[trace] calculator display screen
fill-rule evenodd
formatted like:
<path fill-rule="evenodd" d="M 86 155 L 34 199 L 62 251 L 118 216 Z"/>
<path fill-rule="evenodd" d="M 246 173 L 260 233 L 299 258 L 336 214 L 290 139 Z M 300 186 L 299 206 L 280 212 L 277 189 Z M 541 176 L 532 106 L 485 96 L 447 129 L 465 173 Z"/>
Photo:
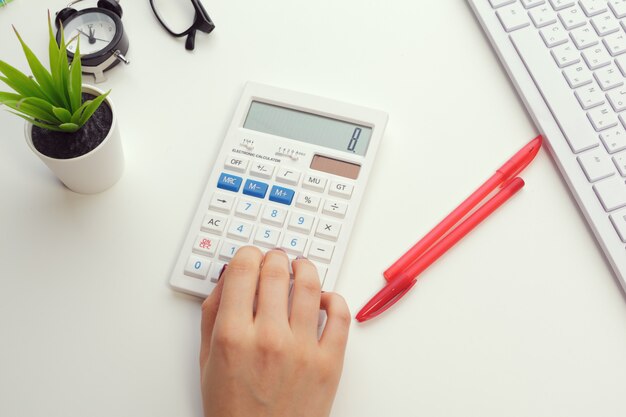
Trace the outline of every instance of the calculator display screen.
<path fill-rule="evenodd" d="M 372 129 L 368 127 L 301 111 L 260 102 L 253 101 L 248 112 L 243 127 L 248 129 L 325 147 L 363 156 L 365 156 L 372 133 Z"/>

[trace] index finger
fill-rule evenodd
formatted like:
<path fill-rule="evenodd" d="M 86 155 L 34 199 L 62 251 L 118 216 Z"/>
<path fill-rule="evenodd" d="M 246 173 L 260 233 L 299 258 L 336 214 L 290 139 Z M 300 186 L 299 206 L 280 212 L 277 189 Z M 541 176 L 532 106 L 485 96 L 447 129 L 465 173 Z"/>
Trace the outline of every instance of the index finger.
<path fill-rule="evenodd" d="M 231 323 L 246 321 L 251 323 L 253 319 L 253 306 L 263 254 L 258 248 L 251 246 L 244 246 L 239 249 L 226 268 L 221 278 L 224 282 L 216 322 L 225 320 Z"/>

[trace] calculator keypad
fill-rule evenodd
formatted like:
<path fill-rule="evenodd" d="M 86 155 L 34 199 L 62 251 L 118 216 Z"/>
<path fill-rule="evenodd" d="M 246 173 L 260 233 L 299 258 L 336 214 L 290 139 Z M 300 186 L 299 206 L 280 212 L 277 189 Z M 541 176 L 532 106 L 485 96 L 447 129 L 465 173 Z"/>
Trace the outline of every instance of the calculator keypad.
<path fill-rule="evenodd" d="M 291 259 L 297 256 L 306 256 L 316 264 L 322 283 L 327 269 L 324 265 L 331 262 L 337 240 L 341 231 L 341 221 L 347 214 L 354 185 L 346 181 L 333 181 L 315 172 L 301 172 L 290 168 L 280 167 L 231 155 L 224 161 L 224 170 L 219 177 L 206 214 L 203 220 L 184 271 L 186 275 L 216 282 L 224 264 L 230 260 L 242 245 L 253 244 L 263 249 L 281 248 L 287 252 Z"/>

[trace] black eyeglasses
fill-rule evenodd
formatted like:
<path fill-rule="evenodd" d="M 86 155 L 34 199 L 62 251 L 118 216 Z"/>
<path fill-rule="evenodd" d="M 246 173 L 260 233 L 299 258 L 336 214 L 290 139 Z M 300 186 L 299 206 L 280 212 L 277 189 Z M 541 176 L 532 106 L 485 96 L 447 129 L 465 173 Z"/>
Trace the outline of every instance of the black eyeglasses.
<path fill-rule="evenodd" d="M 195 46 L 195 35 L 198 30 L 209 34 L 215 27 L 208 14 L 199 0 L 150 0 L 150 4 L 155 15 L 160 23 L 172 36 L 177 37 L 187 36 L 185 46 L 187 50 L 193 50 Z"/>

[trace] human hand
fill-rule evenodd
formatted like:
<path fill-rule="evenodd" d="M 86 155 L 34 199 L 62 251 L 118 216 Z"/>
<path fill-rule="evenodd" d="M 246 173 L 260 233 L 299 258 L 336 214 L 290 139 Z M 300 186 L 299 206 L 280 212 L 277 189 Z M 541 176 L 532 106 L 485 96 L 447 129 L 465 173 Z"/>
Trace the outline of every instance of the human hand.
<path fill-rule="evenodd" d="M 256 247 L 246 246 L 239 250 L 228 265 L 215 289 L 202 305 L 202 336 L 200 358 L 202 392 L 205 417 L 328 417 L 341 375 L 351 313 L 342 297 L 334 293 L 321 293 L 316 267 L 306 259 L 293 260 L 294 283 L 291 312 L 288 316 L 288 294 L 289 286 L 288 257 L 280 250 L 271 250 L 264 256 Z M 327 321 L 322 336 L 318 341 L 318 320 L 320 308 L 327 312 Z M 252 312 L 258 283 L 256 313 Z"/>

